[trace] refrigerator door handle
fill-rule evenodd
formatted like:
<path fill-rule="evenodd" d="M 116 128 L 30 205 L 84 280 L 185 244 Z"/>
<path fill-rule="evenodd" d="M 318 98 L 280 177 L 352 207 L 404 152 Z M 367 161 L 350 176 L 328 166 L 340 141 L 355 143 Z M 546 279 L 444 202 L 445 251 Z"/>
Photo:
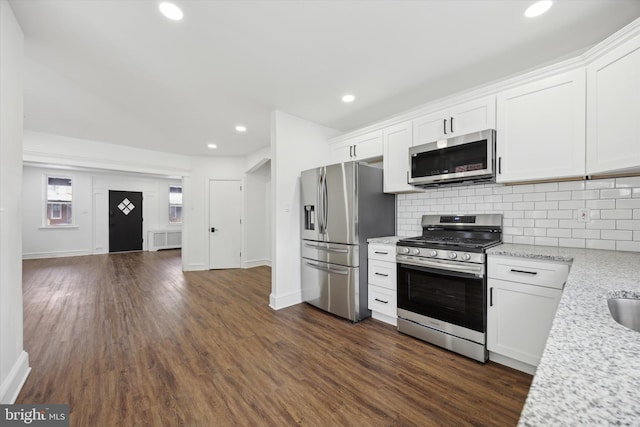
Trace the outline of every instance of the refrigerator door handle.
<path fill-rule="evenodd" d="M 323 173 L 324 177 L 323 182 L 323 195 L 322 193 L 323 202 L 322 206 L 323 212 L 323 224 L 324 231 L 325 235 L 327 232 L 328 208 L 328 194 L 326 176 L 326 170 L 327 169 L 323 168 Z"/>
<path fill-rule="evenodd" d="M 329 252 L 344 253 L 349 253 L 348 249 L 338 249 L 329 247 L 325 247 L 316 245 L 308 244 L 310 243 L 305 243 L 305 246 L 311 248 L 315 249 Z"/>
<path fill-rule="evenodd" d="M 348 270 L 341 270 L 328 267 L 324 267 L 320 265 L 317 264 L 313 264 L 309 262 L 305 262 L 306 265 L 312 268 L 323 271 L 329 273 L 333 273 L 342 275 L 346 275 L 348 274 Z"/>
<path fill-rule="evenodd" d="M 319 232 L 320 234 L 324 234 L 324 223 L 323 219 L 322 198 L 322 184 L 324 179 L 322 169 L 320 169 L 320 173 L 316 189 L 317 193 L 317 201 L 318 209 L 317 216 Z"/>

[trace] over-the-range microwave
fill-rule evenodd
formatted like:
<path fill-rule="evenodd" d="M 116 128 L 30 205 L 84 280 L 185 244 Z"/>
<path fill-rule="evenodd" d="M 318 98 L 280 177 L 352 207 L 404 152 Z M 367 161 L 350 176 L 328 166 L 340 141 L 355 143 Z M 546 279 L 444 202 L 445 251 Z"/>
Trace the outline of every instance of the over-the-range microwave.
<path fill-rule="evenodd" d="M 410 171 L 407 183 L 418 186 L 436 186 L 470 181 L 477 182 L 495 181 L 495 144 L 496 134 L 494 128 L 441 140 L 412 147 L 409 150 Z"/>

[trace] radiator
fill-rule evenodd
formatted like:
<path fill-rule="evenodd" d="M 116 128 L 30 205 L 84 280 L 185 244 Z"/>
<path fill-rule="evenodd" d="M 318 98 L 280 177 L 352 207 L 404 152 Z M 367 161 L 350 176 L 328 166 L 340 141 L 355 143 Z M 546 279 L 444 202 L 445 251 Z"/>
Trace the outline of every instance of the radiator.
<path fill-rule="evenodd" d="M 148 232 L 148 251 L 156 251 L 162 249 L 168 249 L 181 248 L 182 236 L 181 230 L 156 230 Z"/>

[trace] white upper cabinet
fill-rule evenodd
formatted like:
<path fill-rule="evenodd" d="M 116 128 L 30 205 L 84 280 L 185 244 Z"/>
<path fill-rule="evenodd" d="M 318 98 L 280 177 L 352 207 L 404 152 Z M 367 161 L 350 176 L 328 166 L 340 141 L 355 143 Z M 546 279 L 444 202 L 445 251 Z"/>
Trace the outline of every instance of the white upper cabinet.
<path fill-rule="evenodd" d="M 585 176 L 585 69 L 576 70 L 540 80 L 507 90 L 497 94 L 497 182 L 511 182 Z"/>
<path fill-rule="evenodd" d="M 331 148 L 331 159 L 333 163 L 337 163 L 358 160 L 367 160 L 382 157 L 383 153 L 382 134 L 382 130 L 371 132 L 333 144 Z"/>
<path fill-rule="evenodd" d="M 450 109 L 428 114 L 417 118 L 413 121 L 413 145 L 419 145 L 450 137 L 474 132 L 482 130 L 495 128 L 496 124 L 496 110 L 495 97 L 491 96 L 455 106 Z"/>
<path fill-rule="evenodd" d="M 388 127 L 383 130 L 383 146 L 384 150 L 383 161 L 384 193 L 396 193 L 413 191 L 417 191 L 416 187 L 408 184 L 407 180 L 409 169 L 409 156 L 408 151 L 412 144 L 412 121 L 407 121 L 396 125 Z"/>
<path fill-rule="evenodd" d="M 587 66 L 587 174 L 593 174 L 625 171 L 640 171 L 640 37 L 636 37 L 596 60 Z"/>

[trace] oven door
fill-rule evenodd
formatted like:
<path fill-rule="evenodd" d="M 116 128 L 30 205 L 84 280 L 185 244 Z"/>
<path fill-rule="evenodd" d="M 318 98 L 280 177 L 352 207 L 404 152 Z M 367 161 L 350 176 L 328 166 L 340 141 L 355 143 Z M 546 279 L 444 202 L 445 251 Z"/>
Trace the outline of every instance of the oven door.
<path fill-rule="evenodd" d="M 411 312 L 420 315 L 408 320 L 437 325 L 443 322 L 480 333 L 479 335 L 472 332 L 470 336 L 477 336 L 483 340 L 486 329 L 486 282 L 481 272 L 476 274 L 457 271 L 449 271 L 438 268 L 414 265 L 399 262 L 397 266 L 397 304 L 399 318 L 405 311 L 409 318 Z M 433 323 L 425 319 L 435 319 Z"/>

